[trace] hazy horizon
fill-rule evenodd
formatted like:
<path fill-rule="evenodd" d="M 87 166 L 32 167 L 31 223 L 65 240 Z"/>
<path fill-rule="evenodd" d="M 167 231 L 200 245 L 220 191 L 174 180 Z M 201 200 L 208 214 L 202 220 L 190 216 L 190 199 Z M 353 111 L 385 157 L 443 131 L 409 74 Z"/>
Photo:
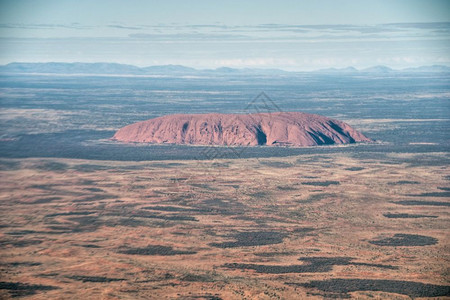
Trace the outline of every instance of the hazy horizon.
<path fill-rule="evenodd" d="M 39 62 L 14 61 L 6 64 L 0 64 L 0 67 L 7 67 L 15 64 L 19 65 L 34 64 L 38 65 L 47 64 L 54 64 L 56 65 L 61 64 L 78 65 L 76 64 L 85 65 L 114 65 L 132 68 L 137 68 L 138 70 L 142 70 L 152 68 L 162 68 L 167 67 L 167 69 L 173 67 L 182 69 L 184 68 L 199 72 L 206 71 L 218 71 L 222 69 L 227 69 L 239 71 L 243 71 L 247 70 L 252 71 L 268 71 L 272 70 L 293 73 L 328 71 L 356 72 L 369 71 L 376 71 L 377 68 L 384 69 L 388 71 L 398 72 L 425 68 L 429 68 L 431 69 L 435 67 L 440 68 L 450 68 L 450 65 L 441 64 L 427 65 L 421 65 L 403 68 L 394 68 L 384 65 L 373 65 L 366 67 L 357 68 L 351 65 L 340 67 L 333 67 L 316 69 L 306 70 L 292 70 L 281 68 L 273 68 L 238 66 L 229 67 L 225 66 L 221 66 L 212 68 L 199 68 L 178 64 L 152 65 L 145 65 L 141 66 L 130 64 L 125 64 L 105 61 L 87 62 L 80 61 L 68 62 L 57 61 Z"/>
<path fill-rule="evenodd" d="M 67 1 L 63 3 L 49 0 L 36 1 L 2 2 L 0 32 L 0 65 L 16 62 L 84 62 L 89 63 L 102 61 L 133 65 L 141 67 L 156 65 L 180 65 L 201 69 L 213 69 L 222 67 L 243 68 L 281 69 L 291 71 L 307 71 L 330 68 L 342 68 L 352 66 L 359 69 L 382 65 L 395 69 L 432 65 L 450 65 L 450 28 L 449 3 L 445 1 L 363 1 L 353 2 L 344 0 L 336 1 L 287 1 L 282 5 L 276 1 L 249 1 L 244 4 L 236 5 L 235 1 L 214 4 L 206 1 L 194 1 L 186 4 L 181 1 L 131 1 L 125 8 L 118 1 Z"/>

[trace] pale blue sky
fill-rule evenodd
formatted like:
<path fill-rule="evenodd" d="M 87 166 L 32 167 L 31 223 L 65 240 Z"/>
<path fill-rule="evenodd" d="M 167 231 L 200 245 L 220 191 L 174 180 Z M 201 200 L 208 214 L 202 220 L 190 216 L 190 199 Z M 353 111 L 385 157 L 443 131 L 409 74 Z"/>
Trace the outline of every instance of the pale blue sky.
<path fill-rule="evenodd" d="M 280 68 L 291 70 L 307 70 L 324 68 L 353 66 L 361 68 L 381 64 L 396 68 L 436 64 L 450 65 L 450 1 L 444 0 L 321 0 L 311 1 L 277 0 L 246 1 L 178 0 L 153 1 L 131 0 L 0 0 L 0 65 L 14 61 L 115 62 L 145 66 L 159 64 L 181 64 L 197 68 L 236 67 Z"/>

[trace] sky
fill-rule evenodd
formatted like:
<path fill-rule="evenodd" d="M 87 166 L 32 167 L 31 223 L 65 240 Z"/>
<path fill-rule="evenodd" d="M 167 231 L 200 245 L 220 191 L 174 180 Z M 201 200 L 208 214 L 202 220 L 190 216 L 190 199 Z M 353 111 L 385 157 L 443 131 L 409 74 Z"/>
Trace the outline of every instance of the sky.
<path fill-rule="evenodd" d="M 174 64 L 184 65 L 200 69 L 224 67 L 243 68 L 275 68 L 297 71 L 349 67 L 364 68 L 383 64 L 396 69 L 438 64 L 450 66 L 450 0 L 322 0 L 309 1 L 279 0 L 242 1 L 194 0 L 189 1 L 171 0 L 158 1 L 150 0 L 0 0 L 0 64 L 15 62 L 110 62 L 144 66 Z"/>

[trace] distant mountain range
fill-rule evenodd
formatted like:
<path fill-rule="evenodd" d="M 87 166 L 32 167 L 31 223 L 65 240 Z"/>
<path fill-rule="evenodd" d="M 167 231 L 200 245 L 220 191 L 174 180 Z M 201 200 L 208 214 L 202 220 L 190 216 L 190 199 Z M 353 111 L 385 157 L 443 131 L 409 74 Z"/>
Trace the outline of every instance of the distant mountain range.
<path fill-rule="evenodd" d="M 374 66 L 369 68 L 361 69 L 359 70 L 353 67 L 350 67 L 338 69 L 334 68 L 327 69 L 323 69 L 313 72 L 326 73 L 423 73 L 450 73 L 450 67 L 445 66 L 441 65 L 423 66 L 419 67 L 409 68 L 398 70 L 390 68 L 386 66 L 378 65 L 380 66 Z"/>
<path fill-rule="evenodd" d="M 223 67 L 215 69 L 205 69 L 201 70 L 179 65 L 165 65 L 144 67 L 142 68 L 131 65 L 112 63 L 60 63 L 56 62 L 44 63 L 24 63 L 16 62 L 0 66 L 0 73 L 22 73 L 31 74 L 35 73 L 46 74 L 75 74 L 122 75 L 209 75 L 216 74 L 221 75 L 242 74 L 281 75 L 285 74 L 300 73 L 337 74 L 356 74 L 363 73 L 377 74 L 400 73 L 450 73 L 450 67 L 440 65 L 424 66 L 399 70 L 395 70 L 385 66 L 376 66 L 359 70 L 353 67 L 349 67 L 340 69 L 333 68 L 307 72 L 291 72 L 278 69 L 258 69 L 244 68 L 242 69 Z"/>

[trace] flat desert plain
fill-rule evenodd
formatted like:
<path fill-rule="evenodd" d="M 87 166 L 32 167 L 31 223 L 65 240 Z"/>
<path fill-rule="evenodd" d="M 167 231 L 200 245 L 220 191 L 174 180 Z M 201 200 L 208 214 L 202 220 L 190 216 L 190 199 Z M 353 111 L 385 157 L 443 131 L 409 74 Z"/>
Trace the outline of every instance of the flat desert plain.
<path fill-rule="evenodd" d="M 325 298 L 402 299 L 435 297 L 443 299 L 449 297 L 449 204 L 449 167 L 441 161 L 449 154 L 441 153 L 411 154 L 387 154 L 383 157 L 340 153 L 295 156 L 280 158 L 126 162 L 67 159 L 1 159 L 0 214 L 1 273 L 0 298 L 21 297 L 35 299 L 319 299 Z"/>

